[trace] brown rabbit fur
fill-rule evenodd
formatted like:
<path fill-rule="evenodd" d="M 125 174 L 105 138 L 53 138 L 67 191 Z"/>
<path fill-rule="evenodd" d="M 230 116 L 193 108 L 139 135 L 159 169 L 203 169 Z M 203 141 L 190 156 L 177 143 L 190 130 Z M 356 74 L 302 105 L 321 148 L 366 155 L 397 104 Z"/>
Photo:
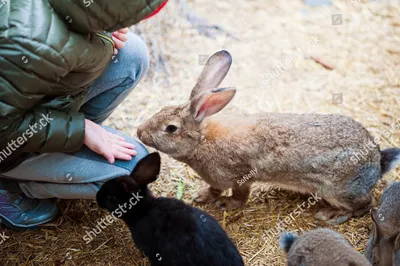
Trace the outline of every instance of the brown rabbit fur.
<path fill-rule="evenodd" d="M 371 190 L 381 176 L 381 154 L 378 145 L 367 151 L 365 155 L 355 161 L 352 157 L 355 153 L 365 149 L 368 142 L 374 141 L 367 130 L 359 123 L 350 118 L 340 115 L 293 114 L 266 113 L 255 115 L 218 115 L 210 117 L 224 108 L 235 95 L 236 88 L 217 88 L 227 74 L 232 61 L 230 54 L 221 50 L 209 59 L 191 94 L 189 102 L 176 106 L 166 107 L 140 126 L 137 133 L 142 142 L 163 152 L 191 166 L 210 186 L 199 191 L 195 201 L 209 203 L 217 201 L 220 206 L 229 209 L 238 208 L 247 202 L 252 182 L 266 182 L 281 188 L 302 193 L 315 193 L 329 204 L 316 215 L 317 218 L 334 223 L 341 223 L 353 216 L 362 215 L 370 209 L 372 200 Z M 250 173 L 254 168 L 257 173 L 245 182 L 239 182 L 242 178 Z M 221 193 L 232 187 L 232 197 L 220 197 Z"/>
<path fill-rule="evenodd" d="M 340 234 L 332 230 L 324 228 L 318 228 L 298 236 L 290 232 L 282 234 L 280 239 L 281 243 L 281 247 L 287 254 L 287 266 L 372 266 L 368 261 L 368 260 L 355 250 L 349 242 Z"/>

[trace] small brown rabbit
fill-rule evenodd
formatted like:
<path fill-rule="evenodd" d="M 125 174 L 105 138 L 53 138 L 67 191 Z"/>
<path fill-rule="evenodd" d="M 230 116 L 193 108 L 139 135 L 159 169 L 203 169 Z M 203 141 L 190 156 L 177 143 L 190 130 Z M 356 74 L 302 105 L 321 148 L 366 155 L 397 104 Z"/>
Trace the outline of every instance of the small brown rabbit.
<path fill-rule="evenodd" d="M 307 232 L 298 237 L 293 233 L 283 233 L 280 239 L 281 247 L 287 254 L 287 265 L 290 266 L 366 266 L 371 266 L 367 259 L 355 250 L 347 241 L 343 236 L 336 232 L 329 229 L 322 228 Z"/>
<path fill-rule="evenodd" d="M 240 115 L 234 114 L 211 116 L 224 108 L 232 99 L 236 93 L 236 88 L 217 88 L 228 73 L 232 60 L 228 51 L 219 51 L 210 58 L 199 77 L 188 102 L 178 106 L 166 107 L 140 126 L 137 133 L 142 142 L 163 152 L 191 166 L 210 186 L 199 191 L 195 201 L 205 203 L 217 202 L 222 207 L 228 209 L 240 207 L 246 203 L 252 182 L 268 182 L 272 185 L 296 192 L 316 194 L 330 204 L 315 215 L 317 218 L 336 224 L 344 222 L 351 217 L 364 214 L 371 208 L 371 190 L 383 173 L 395 166 L 394 161 L 400 157 L 400 149 L 391 149 L 380 152 L 378 145 L 373 144 L 372 148 L 368 148 L 373 139 L 366 129 L 359 123 L 350 118 L 340 115 L 294 114 L 267 113 L 252 115 Z M 232 188 L 232 197 L 221 197 L 222 191 Z"/>
<path fill-rule="evenodd" d="M 367 244 L 365 255 L 368 260 L 375 266 L 400 266 L 400 182 L 394 182 L 383 192 L 380 202 L 380 206 L 378 210 L 372 209 L 371 212 L 371 216 L 373 223 L 373 227 L 372 234 Z"/>

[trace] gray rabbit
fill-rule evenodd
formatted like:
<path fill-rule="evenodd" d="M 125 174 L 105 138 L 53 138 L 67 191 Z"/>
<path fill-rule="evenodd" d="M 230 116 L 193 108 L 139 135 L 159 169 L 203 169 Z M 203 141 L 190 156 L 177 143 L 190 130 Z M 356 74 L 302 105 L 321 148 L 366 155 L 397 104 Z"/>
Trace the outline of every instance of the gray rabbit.
<path fill-rule="evenodd" d="M 371 210 L 371 216 L 373 223 L 373 227 L 372 234 L 367 244 L 365 255 L 368 260 L 374 265 L 385 266 L 400 266 L 400 190 L 400 182 L 392 182 L 382 195 L 378 210 Z"/>
<path fill-rule="evenodd" d="M 196 202 L 207 203 L 217 202 L 222 208 L 231 209 L 243 206 L 248 199 L 252 183 L 257 182 L 265 182 L 277 187 L 306 194 L 314 193 L 330 204 L 316 214 L 317 218 L 336 224 L 342 223 L 354 216 L 363 215 L 372 208 L 372 189 L 383 174 L 395 166 L 400 154 L 400 149 L 393 148 L 381 151 L 371 135 L 362 125 L 351 118 L 340 115 L 263 113 L 251 115 L 241 115 L 235 114 L 215 115 L 225 107 L 233 98 L 236 92 L 235 88 L 218 88 L 228 72 L 232 62 L 231 55 L 226 51 L 219 51 L 210 58 L 200 75 L 188 101 L 180 105 L 165 107 L 138 128 L 137 135 L 143 143 L 163 152 L 192 167 L 209 185 L 200 190 L 195 198 Z M 232 188 L 232 197 L 221 196 L 222 192 Z"/>
<path fill-rule="evenodd" d="M 288 232 L 282 233 L 280 240 L 282 249 L 287 253 L 287 265 L 290 266 L 371 266 L 367 259 L 355 250 L 347 241 L 343 236 L 336 232 L 329 229 L 322 228 L 307 232 L 298 237 L 296 234 Z"/>

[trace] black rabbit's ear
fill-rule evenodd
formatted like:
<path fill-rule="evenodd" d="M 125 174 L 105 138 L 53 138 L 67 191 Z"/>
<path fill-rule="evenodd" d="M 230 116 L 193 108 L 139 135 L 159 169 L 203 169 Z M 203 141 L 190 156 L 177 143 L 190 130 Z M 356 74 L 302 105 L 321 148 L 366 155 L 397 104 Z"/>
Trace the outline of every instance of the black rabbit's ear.
<path fill-rule="evenodd" d="M 148 155 L 139 161 L 138 163 L 131 174 L 131 176 L 137 184 L 142 185 L 146 185 L 153 182 L 157 179 L 160 172 L 161 164 L 161 159 L 159 153 L 155 152 Z"/>
<path fill-rule="evenodd" d="M 129 176 L 124 176 L 119 179 L 122 185 L 123 185 L 126 192 L 130 192 L 136 190 L 137 188 L 137 183 Z"/>
<path fill-rule="evenodd" d="M 373 223 L 373 232 L 372 230 L 373 235 L 373 239 L 372 241 L 373 245 L 378 245 L 383 235 L 382 233 L 382 229 L 381 229 L 378 215 L 376 209 L 372 209 L 371 208 L 370 213 Z"/>

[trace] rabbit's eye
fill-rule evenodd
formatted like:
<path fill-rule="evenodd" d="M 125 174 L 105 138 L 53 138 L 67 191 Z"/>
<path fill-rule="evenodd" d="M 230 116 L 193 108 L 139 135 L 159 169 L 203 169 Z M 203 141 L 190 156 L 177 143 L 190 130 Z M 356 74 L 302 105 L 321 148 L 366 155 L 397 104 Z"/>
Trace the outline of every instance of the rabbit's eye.
<path fill-rule="evenodd" d="M 173 125 L 168 125 L 165 130 L 165 131 L 169 133 L 173 133 L 179 128 L 177 126 Z"/>

